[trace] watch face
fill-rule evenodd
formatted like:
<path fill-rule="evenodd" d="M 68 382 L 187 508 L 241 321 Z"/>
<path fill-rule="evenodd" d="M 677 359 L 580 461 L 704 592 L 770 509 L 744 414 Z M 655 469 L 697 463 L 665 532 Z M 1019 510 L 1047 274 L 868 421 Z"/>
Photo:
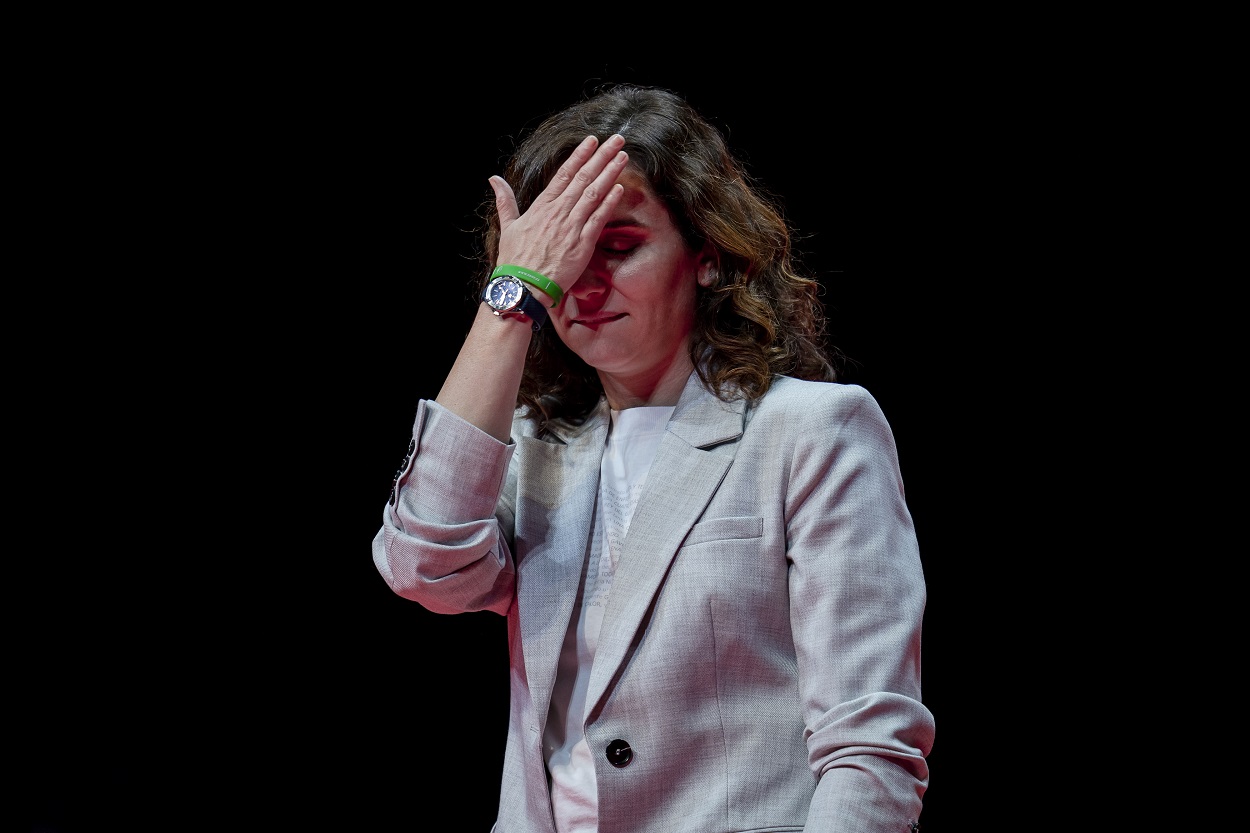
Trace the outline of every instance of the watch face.
<path fill-rule="evenodd" d="M 521 284 L 513 278 L 505 277 L 493 281 L 488 285 L 486 293 L 486 301 L 494 310 L 507 310 L 513 308 L 519 302 L 522 290 Z"/>

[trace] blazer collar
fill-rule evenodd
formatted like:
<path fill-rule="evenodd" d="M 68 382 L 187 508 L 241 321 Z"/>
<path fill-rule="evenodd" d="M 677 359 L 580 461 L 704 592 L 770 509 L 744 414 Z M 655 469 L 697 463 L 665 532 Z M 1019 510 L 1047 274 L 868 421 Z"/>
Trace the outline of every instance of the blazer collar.
<path fill-rule="evenodd" d="M 706 448 L 738 439 L 742 434 L 746 412 L 745 400 L 722 401 L 704 387 L 697 374 L 692 372 L 685 385 L 666 428 L 694 448 Z M 603 439 L 600 434 L 605 431 L 610 417 L 610 411 L 606 398 L 601 398 L 597 406 L 581 425 L 573 426 L 558 424 L 552 426 L 551 433 L 567 446 L 587 441 L 598 445 Z"/>

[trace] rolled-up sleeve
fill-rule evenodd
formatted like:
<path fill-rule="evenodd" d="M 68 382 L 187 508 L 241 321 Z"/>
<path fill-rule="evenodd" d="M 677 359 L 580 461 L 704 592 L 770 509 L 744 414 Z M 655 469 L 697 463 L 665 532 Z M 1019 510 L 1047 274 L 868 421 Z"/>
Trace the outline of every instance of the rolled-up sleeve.
<path fill-rule="evenodd" d="M 491 610 L 505 616 L 511 604 L 515 572 L 509 544 L 513 520 L 503 493 L 516 443 L 502 443 L 428 399 L 419 401 L 410 450 L 396 476 L 393 491 L 384 508 L 381 526 L 372 542 L 373 560 L 380 574 L 395 593 L 439 614 Z"/>

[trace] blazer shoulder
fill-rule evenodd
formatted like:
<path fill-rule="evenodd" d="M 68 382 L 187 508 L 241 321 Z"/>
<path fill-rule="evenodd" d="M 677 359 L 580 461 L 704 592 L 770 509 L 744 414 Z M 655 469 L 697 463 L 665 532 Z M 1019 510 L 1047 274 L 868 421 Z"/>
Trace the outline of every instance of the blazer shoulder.
<path fill-rule="evenodd" d="M 840 413 L 847 415 L 866 413 L 873 416 L 882 412 L 879 403 L 867 389 L 857 384 L 834 382 L 811 381 L 782 376 L 778 377 L 765 395 L 756 405 L 759 413 L 780 412 L 790 415 L 817 412 L 824 418 Z"/>

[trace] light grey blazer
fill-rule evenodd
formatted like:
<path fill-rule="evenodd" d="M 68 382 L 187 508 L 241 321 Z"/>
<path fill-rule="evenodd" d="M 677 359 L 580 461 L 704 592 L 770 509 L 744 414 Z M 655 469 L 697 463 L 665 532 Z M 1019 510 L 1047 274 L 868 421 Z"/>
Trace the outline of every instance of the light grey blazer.
<path fill-rule="evenodd" d="M 728 833 L 748 831 L 908 832 L 919 817 L 934 734 L 934 717 L 921 701 L 921 633 L 926 591 L 912 519 L 906 505 L 894 438 L 878 402 L 861 386 L 782 379 L 754 406 L 719 401 L 692 374 L 667 426 L 630 525 L 605 613 L 590 683 L 585 734 L 595 758 L 601 833 Z M 582 425 L 539 440 L 530 421 L 514 420 L 512 442 L 503 444 L 430 401 L 419 402 L 411 444 L 372 546 L 375 565 L 393 591 L 438 613 L 490 610 L 508 617 L 511 675 L 510 716 L 496 833 L 555 833 L 542 743 L 560 652 L 582 579 L 609 420 L 606 402 Z"/>

